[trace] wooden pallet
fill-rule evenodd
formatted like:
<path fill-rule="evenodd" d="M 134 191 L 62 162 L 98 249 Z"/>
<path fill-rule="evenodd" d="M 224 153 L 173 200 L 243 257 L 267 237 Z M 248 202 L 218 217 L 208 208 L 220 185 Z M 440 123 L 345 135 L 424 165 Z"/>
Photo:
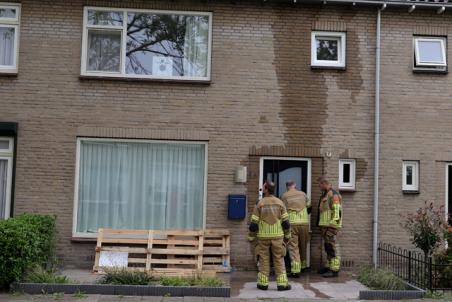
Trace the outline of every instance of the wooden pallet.
<path fill-rule="evenodd" d="M 230 272 L 231 269 L 230 264 L 230 235 L 228 230 L 218 229 L 210 229 L 204 231 L 204 244 L 203 251 L 204 249 L 203 266 L 204 270 L 212 270 L 218 272 Z"/>
<path fill-rule="evenodd" d="M 105 259 L 107 253 L 123 253 L 122 258 L 127 257 L 126 270 L 135 270 L 148 272 L 154 275 L 163 275 L 192 276 L 206 273 L 230 271 L 229 244 L 229 230 L 199 230 L 195 231 L 177 230 L 160 231 L 156 230 L 131 230 L 99 229 L 96 250 L 95 264 L 93 270 L 98 273 L 103 271 L 102 263 Z"/>

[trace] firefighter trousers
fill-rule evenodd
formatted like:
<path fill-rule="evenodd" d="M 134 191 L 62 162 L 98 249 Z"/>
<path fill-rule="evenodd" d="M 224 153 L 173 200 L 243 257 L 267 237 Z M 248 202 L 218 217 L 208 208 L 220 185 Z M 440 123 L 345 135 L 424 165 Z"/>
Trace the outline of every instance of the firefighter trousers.
<path fill-rule="evenodd" d="M 282 237 L 277 239 L 258 239 L 256 249 L 256 253 L 259 258 L 259 267 L 258 278 L 257 282 L 259 285 L 268 286 L 269 281 L 270 267 L 270 255 L 272 255 L 274 268 L 275 270 L 277 285 L 280 286 L 288 286 L 288 281 L 285 269 L 284 258 L 286 252 L 286 248 Z"/>
<path fill-rule="evenodd" d="M 309 225 L 291 225 L 291 239 L 289 240 L 288 247 L 291 263 L 291 273 L 300 273 L 302 269 L 305 269 L 307 264 L 307 248 L 310 236 L 309 231 Z"/>
<path fill-rule="evenodd" d="M 325 267 L 327 267 L 332 271 L 337 273 L 340 269 L 340 260 L 341 262 L 339 244 L 337 238 L 338 230 L 334 228 L 328 227 L 322 227 L 322 236 L 324 247 L 325 253 L 327 254 Z"/>

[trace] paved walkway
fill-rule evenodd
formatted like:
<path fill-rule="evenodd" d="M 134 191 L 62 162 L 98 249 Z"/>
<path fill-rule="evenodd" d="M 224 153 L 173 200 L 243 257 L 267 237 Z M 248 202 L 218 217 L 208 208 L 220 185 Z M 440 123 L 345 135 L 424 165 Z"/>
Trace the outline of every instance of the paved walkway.
<path fill-rule="evenodd" d="M 17 302 L 34 301 L 38 302 L 53 301 L 116 302 L 135 302 L 139 301 L 158 302 L 256 302 L 262 301 L 269 302 L 335 302 L 352 300 L 357 301 L 360 290 L 367 288 L 355 280 L 354 280 L 344 271 L 339 278 L 325 279 L 316 274 L 305 274 L 299 279 L 291 279 L 292 290 L 283 292 L 277 292 L 275 282 L 271 282 L 268 291 L 263 291 L 257 290 L 255 280 L 256 276 L 256 272 L 237 272 L 229 274 L 224 274 L 220 275 L 231 288 L 231 298 L 213 298 L 191 297 L 178 298 L 176 297 L 136 297 L 97 295 L 65 295 L 61 294 L 45 295 L 14 295 L 6 293 L 0 294 L 0 302 Z M 86 271 L 78 270 L 65 270 L 63 273 L 79 283 L 93 283 L 99 276 Z"/>
<path fill-rule="evenodd" d="M 0 294 L 0 302 L 40 302 L 57 301 L 70 302 L 74 301 L 81 302 L 344 302 L 349 300 L 301 299 L 276 298 L 274 299 L 261 298 L 255 299 L 223 298 L 209 298 L 187 297 L 183 298 L 169 297 L 141 297 L 119 296 L 108 296 L 92 295 L 80 297 L 75 297 L 72 295 L 38 295 L 32 296 L 26 295 L 14 296 L 7 294 Z M 413 302 L 442 302 L 447 300 L 436 300 L 425 299 L 421 300 L 409 300 Z M 355 302 L 361 302 L 358 300 L 352 300 Z"/>

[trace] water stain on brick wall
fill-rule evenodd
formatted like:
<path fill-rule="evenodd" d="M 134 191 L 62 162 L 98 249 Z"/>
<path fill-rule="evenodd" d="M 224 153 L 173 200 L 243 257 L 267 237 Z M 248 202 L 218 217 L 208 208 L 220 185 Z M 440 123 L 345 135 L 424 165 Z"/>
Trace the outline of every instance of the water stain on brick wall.
<path fill-rule="evenodd" d="M 321 144 L 322 129 L 327 117 L 327 89 L 324 76 L 320 73 L 310 71 L 310 44 L 312 16 L 316 15 L 320 7 L 302 7 L 283 5 L 274 7 L 274 21 L 272 27 L 274 39 L 275 60 L 274 64 L 278 80 L 281 96 L 281 112 L 277 113 L 281 118 L 285 127 L 285 138 L 289 144 L 300 144 L 306 147 L 315 147 L 320 148 Z"/>

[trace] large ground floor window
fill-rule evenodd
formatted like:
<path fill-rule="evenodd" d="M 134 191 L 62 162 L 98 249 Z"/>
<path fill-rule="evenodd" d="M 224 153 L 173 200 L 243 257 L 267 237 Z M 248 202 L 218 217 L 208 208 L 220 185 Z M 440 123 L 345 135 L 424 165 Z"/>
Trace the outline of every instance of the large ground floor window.
<path fill-rule="evenodd" d="M 14 139 L 9 137 L 0 137 L 0 219 L 6 219 L 10 217 L 11 211 L 12 180 L 13 164 L 13 157 Z"/>
<path fill-rule="evenodd" d="M 127 140 L 91 139 L 79 138 L 77 145 L 77 168 L 75 200 L 75 223 L 74 230 L 77 237 L 97 232 L 98 228 L 151 229 L 187 229 L 202 228 L 204 224 L 204 209 L 206 190 L 206 171 L 207 143 Z"/>

